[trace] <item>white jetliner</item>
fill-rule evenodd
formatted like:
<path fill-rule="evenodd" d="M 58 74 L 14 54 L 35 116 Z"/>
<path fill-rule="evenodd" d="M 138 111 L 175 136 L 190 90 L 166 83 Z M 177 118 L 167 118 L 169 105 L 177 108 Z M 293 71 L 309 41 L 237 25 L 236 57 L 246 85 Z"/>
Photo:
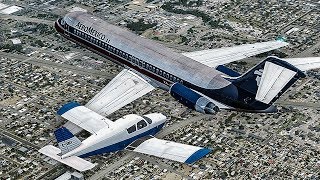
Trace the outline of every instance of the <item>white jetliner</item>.
<path fill-rule="evenodd" d="M 166 121 L 166 117 L 159 113 L 154 113 L 142 116 L 140 116 L 133 114 L 127 115 L 115 121 L 114 122 L 75 102 L 71 102 L 61 107 L 58 111 L 58 114 L 91 133 L 92 135 L 83 141 L 82 142 L 71 133 L 67 128 L 63 127 L 57 129 L 54 133 L 58 143 L 59 149 L 51 145 L 48 145 L 40 149 L 39 152 L 44 154 L 79 171 L 86 171 L 96 166 L 92 163 L 83 159 L 82 158 L 94 155 L 118 151 L 124 149 L 137 152 L 185 163 L 191 164 L 200 159 L 212 151 L 210 149 L 177 143 L 159 139 L 153 137 L 156 133 L 160 131 Z"/>
<path fill-rule="evenodd" d="M 186 106 L 202 113 L 214 114 L 220 109 L 224 109 L 251 112 L 277 112 L 274 103 L 284 92 L 300 78 L 306 77 L 303 71 L 320 67 L 320 57 L 310 58 L 282 59 L 275 57 L 269 57 L 258 64 L 246 73 L 240 74 L 222 65 L 289 45 L 282 41 L 273 41 L 222 48 L 183 53 L 178 53 L 154 41 L 136 35 L 126 30 L 110 24 L 99 18 L 83 12 L 72 12 L 56 21 L 55 28 L 62 36 L 124 67 L 123 71 L 119 74 L 104 88 L 102 92 L 88 103 L 87 107 L 102 115 L 108 115 L 151 91 L 155 88 L 161 88 L 169 92 L 173 97 Z"/>

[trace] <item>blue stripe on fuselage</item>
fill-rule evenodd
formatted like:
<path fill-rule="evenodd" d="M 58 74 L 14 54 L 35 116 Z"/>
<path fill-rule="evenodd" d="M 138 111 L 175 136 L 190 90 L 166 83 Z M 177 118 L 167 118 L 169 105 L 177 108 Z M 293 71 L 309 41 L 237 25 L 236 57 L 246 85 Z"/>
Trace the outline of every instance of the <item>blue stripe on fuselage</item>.
<path fill-rule="evenodd" d="M 158 132 L 160 131 L 164 124 L 165 123 L 163 123 L 151 129 L 140 134 L 125 140 L 119 142 L 102 148 L 100 149 L 95 150 L 85 154 L 79 156 L 79 157 L 84 158 L 86 157 L 95 155 L 100 154 L 112 152 L 120 150 L 122 150 L 130 144 L 136 140 L 142 137 L 149 135 L 154 135 Z"/>

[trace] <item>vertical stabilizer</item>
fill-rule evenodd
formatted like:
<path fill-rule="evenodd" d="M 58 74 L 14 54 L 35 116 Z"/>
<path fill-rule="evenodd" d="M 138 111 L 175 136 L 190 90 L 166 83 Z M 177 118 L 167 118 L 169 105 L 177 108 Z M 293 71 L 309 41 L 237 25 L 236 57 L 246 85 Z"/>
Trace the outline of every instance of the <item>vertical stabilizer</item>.
<path fill-rule="evenodd" d="M 70 132 L 67 128 L 63 127 L 61 127 L 54 132 L 56 139 L 58 143 L 59 149 L 60 147 L 61 153 L 62 155 L 67 153 L 73 150 L 81 145 L 81 141 Z"/>
<path fill-rule="evenodd" d="M 256 97 L 251 99 L 254 101 L 257 101 L 266 104 L 270 105 L 274 102 L 292 85 L 300 78 L 305 77 L 305 74 L 300 70 L 287 62 L 280 59 L 276 57 L 270 56 L 265 60 L 258 64 L 246 73 L 241 76 L 233 81 L 233 84 L 243 91 L 242 97 L 247 97 L 249 93 Z"/>

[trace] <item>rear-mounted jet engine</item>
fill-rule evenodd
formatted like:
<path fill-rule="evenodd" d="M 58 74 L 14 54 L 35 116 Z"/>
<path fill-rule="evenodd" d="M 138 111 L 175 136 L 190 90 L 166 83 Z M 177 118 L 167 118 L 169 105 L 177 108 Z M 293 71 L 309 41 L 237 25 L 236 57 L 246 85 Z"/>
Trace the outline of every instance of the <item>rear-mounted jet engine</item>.
<path fill-rule="evenodd" d="M 219 110 L 218 106 L 217 106 L 207 98 L 194 91 L 179 83 L 174 83 L 170 88 L 170 94 L 177 100 L 181 103 L 192 109 L 193 109 L 201 113 L 208 114 L 216 114 Z"/>

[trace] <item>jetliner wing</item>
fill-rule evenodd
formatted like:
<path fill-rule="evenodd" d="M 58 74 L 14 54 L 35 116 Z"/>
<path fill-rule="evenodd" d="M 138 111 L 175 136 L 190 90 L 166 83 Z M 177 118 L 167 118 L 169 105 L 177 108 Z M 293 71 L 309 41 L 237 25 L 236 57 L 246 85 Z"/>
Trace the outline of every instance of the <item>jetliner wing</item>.
<path fill-rule="evenodd" d="M 258 43 L 250 44 L 246 44 L 237 46 L 220 48 L 217 49 L 201 50 L 202 51 L 188 52 L 182 54 L 201 63 L 210 67 L 216 67 L 220 65 L 226 64 L 231 62 L 236 61 L 249 57 L 256 55 L 276 49 L 283 47 L 288 45 L 288 43 L 280 41 L 271 41 L 267 42 Z"/>
<path fill-rule="evenodd" d="M 71 102 L 64 105 L 58 110 L 57 114 L 61 115 L 63 117 L 78 126 L 93 134 L 96 134 L 100 129 L 112 126 L 114 122 L 106 118 L 91 110 L 86 107 L 79 104 L 75 102 Z"/>
<path fill-rule="evenodd" d="M 195 162 L 211 152 L 211 150 L 206 148 L 198 147 L 179 143 L 163 140 L 150 136 L 146 136 L 139 139 L 138 139 L 129 145 L 126 149 L 128 150 L 137 152 L 167 159 L 184 163 L 191 164 Z"/>
<path fill-rule="evenodd" d="M 124 69 L 114 78 L 95 96 L 86 104 L 86 107 L 102 115 L 108 115 L 112 113 L 126 105 L 141 97 L 154 89 L 155 88 L 144 79 L 130 70 Z"/>
<path fill-rule="evenodd" d="M 59 155 L 61 153 L 60 149 L 51 145 L 47 145 L 40 149 L 39 152 L 47 156 L 52 158 L 57 161 L 67 165 L 77 170 L 82 172 L 93 168 L 95 165 L 90 162 L 76 156 L 72 156 L 67 158 L 62 159 Z"/>
<path fill-rule="evenodd" d="M 285 58 L 282 60 L 286 61 L 296 67 L 302 71 L 308 71 L 306 70 L 316 69 L 320 68 L 320 57 L 306 57 L 304 58 Z"/>

